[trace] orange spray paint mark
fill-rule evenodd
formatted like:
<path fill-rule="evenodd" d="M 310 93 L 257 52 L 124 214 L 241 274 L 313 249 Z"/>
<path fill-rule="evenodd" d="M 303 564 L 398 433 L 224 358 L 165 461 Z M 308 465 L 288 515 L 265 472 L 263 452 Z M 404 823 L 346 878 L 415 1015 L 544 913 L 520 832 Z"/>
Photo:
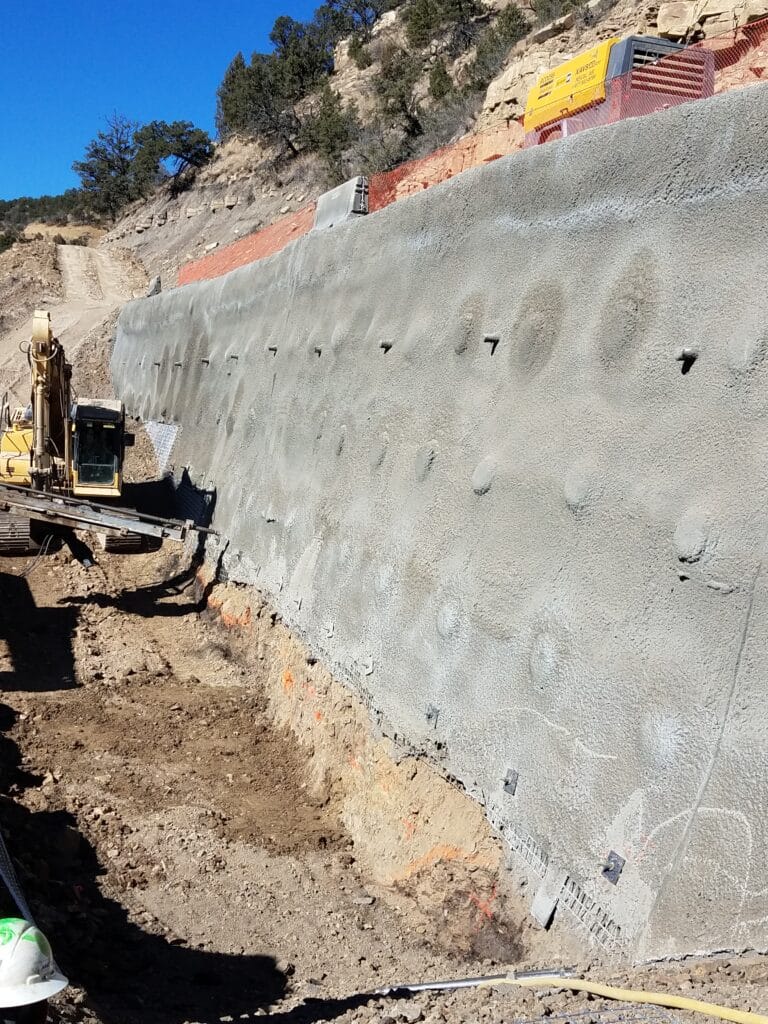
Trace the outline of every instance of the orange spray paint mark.
<path fill-rule="evenodd" d="M 225 627 L 230 628 L 247 627 L 251 622 L 251 612 L 250 607 L 246 607 L 245 611 L 240 615 L 234 615 L 222 610 L 221 615 L 221 622 Z"/>
<path fill-rule="evenodd" d="M 408 840 L 412 840 L 413 839 L 418 827 L 417 822 L 414 818 L 408 817 L 402 819 L 404 837 Z"/>
<path fill-rule="evenodd" d="M 497 887 L 495 883 L 488 898 L 483 898 L 474 893 L 470 893 L 468 902 L 476 907 L 479 916 L 478 927 L 482 922 L 483 917 L 488 921 L 492 921 L 494 917 L 493 904 L 497 896 Z"/>
<path fill-rule="evenodd" d="M 282 674 L 282 684 L 285 691 L 287 693 L 291 692 L 295 685 L 294 677 L 289 669 L 285 669 Z"/>

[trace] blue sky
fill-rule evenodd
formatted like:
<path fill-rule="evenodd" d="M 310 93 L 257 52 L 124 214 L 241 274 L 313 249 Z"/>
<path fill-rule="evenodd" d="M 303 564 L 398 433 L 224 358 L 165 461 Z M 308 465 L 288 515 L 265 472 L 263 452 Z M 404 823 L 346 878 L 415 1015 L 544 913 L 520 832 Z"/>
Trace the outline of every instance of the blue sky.
<path fill-rule="evenodd" d="M 113 110 L 141 123 L 153 120 L 190 120 L 214 133 L 215 91 L 231 58 L 240 49 L 248 57 L 252 51 L 269 49 L 268 35 L 276 16 L 287 13 L 300 20 L 310 16 L 320 0 L 222 0 L 122 0 L 0 0 L 0 199 L 58 193 L 79 183 L 70 168 Z"/>

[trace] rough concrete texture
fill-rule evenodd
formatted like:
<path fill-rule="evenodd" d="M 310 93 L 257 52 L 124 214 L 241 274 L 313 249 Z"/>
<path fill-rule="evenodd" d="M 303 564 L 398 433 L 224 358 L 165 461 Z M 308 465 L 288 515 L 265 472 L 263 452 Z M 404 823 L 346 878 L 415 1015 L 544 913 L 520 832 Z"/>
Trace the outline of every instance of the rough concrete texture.
<path fill-rule="evenodd" d="M 465 136 L 454 143 L 422 158 L 407 162 L 390 171 L 373 175 L 369 180 L 368 210 L 375 212 L 394 202 L 442 182 L 479 164 L 489 162 L 522 148 L 525 134 L 520 124 L 512 123 L 502 128 Z M 254 261 L 275 254 L 302 235 L 315 228 L 325 229 L 337 214 L 334 208 L 336 197 L 348 186 L 342 186 L 317 198 L 318 202 L 236 242 L 211 252 L 207 256 L 184 265 L 178 273 L 178 283 L 182 285 L 215 278 Z"/>
<path fill-rule="evenodd" d="M 763 696 L 768 626 L 767 532 L 768 252 L 764 228 L 768 214 L 768 85 L 758 87 L 590 132 L 478 168 L 372 216 L 302 238 L 283 252 L 221 278 L 130 303 L 121 315 L 113 358 L 115 383 L 132 413 L 181 423 L 173 459 L 200 486 L 217 488 L 215 523 L 229 542 L 224 561 L 232 578 L 258 584 L 332 669 L 358 687 L 385 732 L 432 757 L 482 803 L 508 843 L 542 877 L 545 895 L 559 880 L 557 915 L 575 913 L 601 942 L 617 941 L 635 957 L 767 944 L 768 724 Z M 626 861 L 615 886 L 602 875 L 610 850 Z"/>

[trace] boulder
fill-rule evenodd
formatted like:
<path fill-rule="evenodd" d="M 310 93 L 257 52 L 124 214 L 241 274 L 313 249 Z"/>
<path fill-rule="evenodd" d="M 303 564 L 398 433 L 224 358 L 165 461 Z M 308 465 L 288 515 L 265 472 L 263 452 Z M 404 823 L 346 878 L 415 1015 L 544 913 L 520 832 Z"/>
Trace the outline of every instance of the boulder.
<path fill-rule="evenodd" d="M 657 19 L 657 30 L 659 35 L 668 38 L 678 40 L 694 35 L 709 38 L 727 34 L 736 28 L 768 15 L 768 0 L 670 0 L 660 6 Z"/>
<path fill-rule="evenodd" d="M 572 11 L 559 18 L 543 26 L 532 33 L 529 37 L 533 43 L 542 43 L 567 30 L 573 27 L 575 23 L 576 15 L 575 11 Z"/>
<path fill-rule="evenodd" d="M 671 0 L 660 5 L 657 18 L 657 31 L 659 36 L 675 40 L 683 38 L 692 30 L 697 20 L 695 14 L 697 5 L 696 0 Z"/>
<path fill-rule="evenodd" d="M 484 131 L 518 118 L 524 111 L 528 93 L 538 76 L 569 59 L 573 55 L 557 51 L 553 52 L 541 47 L 526 50 L 518 59 L 512 61 L 507 69 L 490 84 L 478 122 L 477 130 Z"/>

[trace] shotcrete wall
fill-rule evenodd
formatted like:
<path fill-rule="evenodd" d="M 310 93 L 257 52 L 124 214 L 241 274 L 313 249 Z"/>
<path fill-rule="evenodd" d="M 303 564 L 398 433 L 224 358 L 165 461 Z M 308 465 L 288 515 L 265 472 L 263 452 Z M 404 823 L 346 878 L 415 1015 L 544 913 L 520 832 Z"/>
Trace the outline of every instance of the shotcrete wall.
<path fill-rule="evenodd" d="M 172 461 L 199 485 L 217 489 L 215 524 L 230 542 L 225 557 L 230 576 L 268 590 L 287 621 L 366 697 L 382 728 L 434 757 L 479 799 L 510 845 L 543 879 L 544 894 L 581 918 L 599 941 L 619 941 L 632 955 L 649 956 L 768 944 L 768 706 L 766 702 L 768 466 L 768 86 L 759 86 L 503 159 L 352 224 L 310 234 L 277 255 L 223 277 L 132 303 L 121 314 L 113 359 L 114 379 L 129 408 L 144 418 L 181 424 Z M 602 873 L 611 850 L 626 861 L 615 886 Z"/>

